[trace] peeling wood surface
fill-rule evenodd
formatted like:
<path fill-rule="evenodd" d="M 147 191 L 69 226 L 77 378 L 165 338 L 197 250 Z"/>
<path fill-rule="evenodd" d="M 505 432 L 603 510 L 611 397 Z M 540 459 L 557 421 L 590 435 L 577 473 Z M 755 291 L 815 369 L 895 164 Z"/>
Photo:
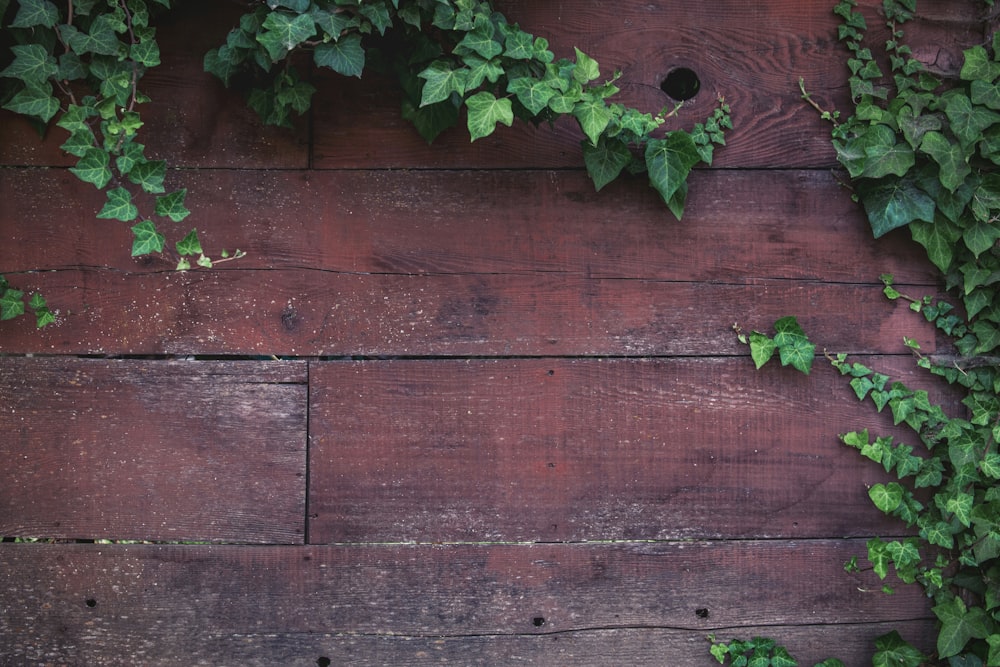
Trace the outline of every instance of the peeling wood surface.
<path fill-rule="evenodd" d="M 312 115 L 288 131 L 262 127 L 240 98 L 202 71 L 201 57 L 237 21 L 241 4 L 184 2 L 158 29 L 164 61 L 143 83 L 156 104 L 143 114 L 148 153 L 169 160 L 168 187 L 188 187 L 192 216 L 170 234 L 197 226 L 208 253 L 240 247 L 249 256 L 211 271 L 173 272 L 174 260 L 131 259 L 129 226 L 95 218 L 102 195 L 69 174 L 58 128 L 41 140 L 24 122 L 0 111 L 0 273 L 28 292 L 40 290 L 58 312 L 58 323 L 38 333 L 27 318 L 0 323 L 0 537 L 43 537 L 49 544 L 0 543 L 0 661 L 5 664 L 322 665 L 537 664 L 711 666 L 705 636 L 774 636 L 807 665 L 834 654 L 850 666 L 868 663 L 875 637 L 894 628 L 927 650 L 934 643 L 933 617 L 918 590 L 902 586 L 888 598 L 870 574 L 846 574 L 841 565 L 871 537 L 903 531 L 870 507 L 865 487 L 886 475 L 837 441 L 836 433 L 858 427 L 913 440 L 863 404 L 821 359 L 809 378 L 779 367 L 758 374 L 731 327 L 760 328 L 794 314 L 821 348 L 845 352 L 959 410 L 951 394 L 917 374 L 901 338 L 916 337 L 925 353 L 939 349 L 934 331 L 904 305 L 885 302 L 877 274 L 891 272 L 907 294 L 941 293 L 936 272 L 902 230 L 875 241 L 841 183 L 825 124 L 799 99 L 798 77 L 826 107 L 847 108 L 846 77 L 830 2 L 638 2 L 500 0 L 496 5 L 562 55 L 577 46 L 621 75 L 622 101 L 652 112 L 671 103 L 659 84 L 675 66 L 695 70 L 702 89 L 670 122 L 688 128 L 708 115 L 719 92 L 732 104 L 735 128 L 711 167 L 695 171 L 684 221 L 676 222 L 641 179 L 624 179 L 596 194 L 582 169 L 578 128 L 508 128 L 473 144 L 459 128 L 429 146 L 400 118 L 392 83 L 368 73 L 361 82 L 312 71 L 318 90 Z M 965 3 L 936 3 L 908 30 L 916 56 L 937 70 L 955 69 L 960 50 L 983 36 Z M 876 33 L 878 1 L 862 2 Z M 105 539 L 148 544 L 75 543 Z"/>

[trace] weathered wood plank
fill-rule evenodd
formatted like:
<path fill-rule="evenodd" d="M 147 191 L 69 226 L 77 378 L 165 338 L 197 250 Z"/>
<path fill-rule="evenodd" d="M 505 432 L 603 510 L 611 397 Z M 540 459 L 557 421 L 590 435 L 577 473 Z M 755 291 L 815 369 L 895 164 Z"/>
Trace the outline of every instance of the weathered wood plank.
<path fill-rule="evenodd" d="M 150 70 L 140 82 L 140 88 L 153 101 L 138 107 L 144 123 L 139 135 L 149 158 L 166 159 L 171 167 L 186 166 L 256 168 L 306 168 L 309 160 L 309 137 L 304 119 L 292 130 L 265 126 L 248 106 L 240 93 L 226 90 L 222 83 L 203 70 L 203 57 L 209 49 L 224 44 L 229 30 L 236 24 L 247 5 L 230 2 L 173 2 L 175 8 L 155 19 L 163 64 Z M 58 149 L 69 135 L 63 130 L 51 127 L 43 142 L 27 122 L 7 111 L 0 111 L 0 165 L 73 165 L 77 160 Z"/>
<path fill-rule="evenodd" d="M 606 360 L 535 360 L 318 362 L 311 367 L 310 540 L 315 543 L 391 542 L 632 540 L 899 535 L 906 529 L 873 508 L 866 492 L 871 484 L 889 479 L 880 468 L 839 442 L 836 434 L 857 427 L 916 441 L 910 432 L 892 428 L 891 416 L 866 409 L 833 369 L 820 362 L 808 378 L 788 370 L 756 373 L 746 359 Z M 910 361 L 882 357 L 868 363 L 896 378 L 936 388 L 930 378 L 914 375 Z"/>
<path fill-rule="evenodd" d="M 0 544 L 0 602 L 0 640 L 19 661 L 73 661 L 96 665 L 154 660 L 159 664 L 235 664 L 235 656 L 247 656 L 251 664 L 312 664 L 325 655 L 335 664 L 374 664 L 378 656 L 427 650 L 416 665 L 434 662 L 442 642 L 479 649 L 474 655 L 508 655 L 507 665 L 526 647 L 535 664 L 559 664 L 561 655 L 578 655 L 585 664 L 637 664 L 589 661 L 581 654 L 606 637 L 611 642 L 592 659 L 619 645 L 630 655 L 676 655 L 669 665 L 708 666 L 705 634 L 717 630 L 724 636 L 753 632 L 781 636 L 793 626 L 819 626 L 792 632 L 792 637 L 817 638 L 842 633 L 855 635 L 834 647 L 804 646 L 813 655 L 845 644 L 854 655 L 889 623 L 903 622 L 914 639 L 925 642 L 932 626 L 927 602 L 917 588 L 901 586 L 894 597 L 882 595 L 873 574 L 845 574 L 843 561 L 864 551 L 864 541 L 843 541 L 477 546 L 221 547 Z M 256 645 L 276 651 L 253 657 L 246 650 Z M 646 646 L 625 648 L 625 640 L 641 639 Z M 270 660 L 291 653 L 296 663 Z M 308 655 L 293 653 L 301 645 Z"/>
<path fill-rule="evenodd" d="M 305 269 L 267 270 L 220 269 L 215 271 L 132 275 L 84 268 L 35 274 L 21 286 L 42 292 L 59 312 L 56 323 L 38 331 L 30 317 L 0 324 L 0 353 L 87 354 L 258 354 L 298 356 L 647 356 L 745 354 L 732 331 L 734 321 L 751 328 L 767 328 L 778 318 L 794 313 L 815 342 L 832 350 L 860 353 L 901 353 L 903 336 L 915 337 L 927 353 L 935 351 L 935 331 L 903 304 L 886 303 L 879 286 L 833 284 L 804 281 L 765 281 L 744 285 L 589 278 L 540 273 L 533 275 L 362 275 Z M 899 285 L 904 291 L 925 294 L 927 287 Z"/>
<path fill-rule="evenodd" d="M 193 226 L 198 228 L 207 251 L 217 257 L 220 247 L 239 247 L 250 254 L 235 265 L 244 268 L 308 268 L 326 271 L 383 274 L 564 274 L 603 278 L 744 283 L 767 278 L 877 284 L 879 272 L 892 272 L 900 283 L 938 284 L 938 273 L 904 231 L 875 241 L 864 215 L 832 173 L 820 171 L 714 171 L 695 174 L 685 219 L 677 222 L 654 193 L 639 182 L 613 184 L 598 194 L 583 174 L 560 172 L 285 172 L 227 171 L 171 172 L 174 185 L 187 188 L 192 215 L 179 226 L 162 225 L 175 241 Z M 94 217 L 104 204 L 102 195 L 67 172 L 54 170 L 0 170 L 0 270 L 4 273 L 88 266 L 131 272 L 172 269 L 170 260 L 150 264 L 130 258 L 131 236 L 127 225 Z"/>
<path fill-rule="evenodd" d="M 633 667 L 637 665 L 668 665 L 672 667 L 718 667 L 718 662 L 709 655 L 705 632 L 652 628 L 592 629 L 558 634 L 445 637 L 377 636 L 345 634 L 288 634 L 264 633 L 206 637 L 195 646 L 188 644 L 165 647 L 157 652 L 158 665 L 199 665 L 236 664 L 249 667 L 339 665 L 358 667 L 383 667 L 388 664 L 421 667 L 446 664 L 472 665 L 578 665 L 582 667 Z M 774 636 L 803 665 L 813 665 L 829 657 L 838 657 L 847 665 L 870 665 L 876 637 L 895 630 L 927 653 L 933 650 L 933 637 L 928 621 L 908 621 L 897 623 L 869 623 L 858 625 L 784 626 L 739 628 L 739 638 Z M 112 658 L 95 657 L 94 665 L 116 664 Z M 719 639 L 732 637 L 732 631 L 720 630 Z"/>
<path fill-rule="evenodd" d="M 707 3 L 697 0 L 619 0 L 615 2 L 539 2 L 532 0 L 500 0 L 495 5 L 527 31 L 546 37 L 557 57 L 571 56 L 576 46 L 602 63 L 604 76 L 621 70 L 619 101 L 652 113 L 676 103 L 659 88 L 672 69 L 685 66 L 699 75 L 701 92 L 683 107 L 665 128 L 690 128 L 710 115 L 719 94 L 731 104 L 734 128 L 716 155 L 715 166 L 763 167 L 824 166 L 835 164 L 828 126 L 801 98 L 797 80 L 802 76 L 817 99 L 829 108 L 848 109 L 846 52 L 837 41 L 837 20 L 829 0 L 776 0 L 758 4 L 732 0 Z M 572 120 L 536 129 L 516 124 L 470 145 L 465 127 L 450 129 L 429 147 L 401 117 L 393 82 L 375 77 L 346 83 L 320 73 L 314 131 L 314 165 L 319 168 L 409 167 L 583 167 L 579 144 L 584 135 Z M 954 60 L 961 48 L 982 41 L 982 32 L 975 20 L 975 8 L 967 3 L 937 3 L 920 9 L 925 19 L 908 26 L 917 57 L 940 66 Z M 885 42 L 886 32 L 874 8 L 881 5 L 875 0 L 864 0 L 875 44 Z"/>
<path fill-rule="evenodd" d="M 830 175 L 814 172 L 705 172 L 698 175 L 687 219 L 678 224 L 640 183 L 622 184 L 595 195 L 581 174 L 499 172 L 474 174 L 382 173 L 295 174 L 216 172 L 204 177 L 209 197 L 192 203 L 206 245 L 215 254 L 221 245 L 246 249 L 250 256 L 211 272 L 174 273 L 172 260 L 130 260 L 128 226 L 89 217 L 67 231 L 62 221 L 79 216 L 77 196 L 100 207 L 91 189 L 65 173 L 5 170 L 0 179 L 0 224 L 4 239 L 2 271 L 22 290 L 41 290 L 62 315 L 59 323 L 37 334 L 28 320 L 0 323 L 3 352 L 90 353 L 549 355 L 596 354 L 731 354 L 735 348 L 728 328 L 736 319 L 758 327 L 789 313 L 811 318 L 811 332 L 825 345 L 850 351 L 898 351 L 897 341 L 920 327 L 906 309 L 885 304 L 876 285 L 878 273 L 891 272 L 917 295 L 933 290 L 937 278 L 920 250 L 901 231 L 874 243 L 860 214 Z M 29 194 L 37 180 L 59 182 L 58 195 L 41 202 Z"/>
<path fill-rule="evenodd" d="M 306 366 L 302 363 L 115 361 L 100 360 L 0 358 L 0 446 L 5 464 L 0 475 L 0 535 L 49 537 L 294 543 L 303 541 L 306 428 Z"/>

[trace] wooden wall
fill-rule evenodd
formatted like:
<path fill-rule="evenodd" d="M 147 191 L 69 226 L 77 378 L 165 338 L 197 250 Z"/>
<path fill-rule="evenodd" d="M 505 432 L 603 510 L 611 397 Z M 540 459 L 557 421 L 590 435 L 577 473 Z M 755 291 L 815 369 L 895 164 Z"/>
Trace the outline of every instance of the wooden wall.
<path fill-rule="evenodd" d="M 0 543 L 0 664 L 237 665 L 536 664 L 709 666 L 706 636 L 774 635 L 806 664 L 834 654 L 848 665 L 865 665 L 875 637 L 894 627 L 922 647 L 933 646 L 933 617 L 918 589 L 902 586 L 889 598 L 871 573 L 847 574 L 841 566 L 874 535 L 897 536 L 901 529 L 871 508 L 865 487 L 886 477 L 836 441 L 838 432 L 864 427 L 897 435 L 888 416 L 875 414 L 822 362 L 808 378 L 781 367 L 757 373 L 731 327 L 764 328 L 781 316 L 795 314 L 820 348 L 849 352 L 882 371 L 946 394 L 915 372 L 901 341 L 906 334 L 933 352 L 935 334 L 904 307 L 882 298 L 878 274 L 894 273 L 904 292 L 938 292 L 937 274 L 902 232 L 875 241 L 839 179 L 826 125 L 799 99 L 799 76 L 822 104 L 846 106 L 846 76 L 829 0 L 501 1 L 496 5 L 563 55 L 576 45 L 622 75 L 623 101 L 651 111 L 671 103 L 658 86 L 670 69 L 688 66 L 700 76 L 702 93 L 680 110 L 675 125 L 688 128 L 709 114 L 718 92 L 732 105 L 735 128 L 712 168 L 694 173 L 686 218 L 677 223 L 641 179 L 624 180 L 596 194 L 583 170 L 575 127 L 504 129 L 472 145 L 461 128 L 428 147 L 400 117 L 392 87 L 375 76 L 351 81 L 318 72 L 314 111 L 291 131 L 263 128 L 238 96 L 201 71 L 201 55 L 222 40 L 241 9 L 237 2 L 184 3 L 160 25 L 165 64 L 147 76 L 145 88 L 154 100 L 142 132 L 150 154 L 169 159 L 169 185 L 188 188 L 191 215 L 177 237 L 196 225 L 209 252 L 239 247 L 249 256 L 213 269 L 174 273 L 171 260 L 130 259 L 128 225 L 94 218 L 103 196 L 67 172 L 58 129 L 43 140 L 10 114 L 0 117 L 0 270 L 20 288 L 44 292 L 58 322 L 38 333 L 27 318 L 0 324 L 0 537 L 47 538 L 35 544 Z M 982 34 L 965 2 L 928 3 L 926 19 L 912 29 L 916 55 L 943 68 Z"/>

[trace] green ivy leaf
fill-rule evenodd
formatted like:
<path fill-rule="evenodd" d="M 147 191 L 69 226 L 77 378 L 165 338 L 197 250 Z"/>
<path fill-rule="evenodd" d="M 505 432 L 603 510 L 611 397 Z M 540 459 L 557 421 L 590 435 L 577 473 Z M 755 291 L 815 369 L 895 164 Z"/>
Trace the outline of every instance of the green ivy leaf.
<path fill-rule="evenodd" d="M 620 140 L 607 138 L 602 136 L 596 146 L 586 141 L 581 142 L 582 149 L 585 165 L 597 191 L 618 177 L 623 169 L 632 161 L 632 155 L 627 145 Z"/>
<path fill-rule="evenodd" d="M 149 254 L 155 252 L 162 252 L 165 241 L 165 237 L 157 231 L 154 223 L 150 220 L 145 220 L 131 227 L 133 234 L 133 244 L 131 253 L 133 257 Z"/>
<path fill-rule="evenodd" d="M 960 598 L 954 597 L 948 601 L 934 606 L 932 610 L 941 623 L 937 644 L 938 655 L 942 658 L 946 658 L 957 655 L 964 649 L 969 640 L 976 638 L 985 639 L 989 634 L 990 622 L 984 610 L 978 607 L 967 608 Z"/>
<path fill-rule="evenodd" d="M 452 94 L 464 95 L 469 74 L 467 69 L 453 69 L 450 62 L 443 60 L 436 60 L 417 75 L 425 81 L 421 94 L 420 106 L 425 106 L 449 99 Z"/>
<path fill-rule="evenodd" d="M 989 224 L 977 221 L 965 228 L 962 238 L 965 243 L 977 258 L 983 253 L 991 249 L 1000 237 L 1000 231 L 995 224 Z"/>
<path fill-rule="evenodd" d="M 58 65 L 56 60 L 41 44 L 11 45 L 10 50 L 16 55 L 10 65 L 0 72 L 0 77 L 20 79 L 29 85 L 41 85 L 58 72 Z"/>
<path fill-rule="evenodd" d="M 777 320 L 774 326 L 776 333 L 774 341 L 777 346 L 782 364 L 786 366 L 790 365 L 804 374 L 809 374 L 815 354 L 815 345 L 811 343 L 794 317 L 788 316 Z"/>
<path fill-rule="evenodd" d="M 104 206 L 97 215 L 98 218 L 107 219 L 116 219 L 125 222 L 133 221 L 138 215 L 138 208 L 133 204 L 130 192 L 122 187 L 119 187 L 106 191 L 107 200 Z"/>
<path fill-rule="evenodd" d="M 133 183 L 142 187 L 145 192 L 152 193 L 164 193 L 164 187 L 163 183 L 166 171 L 166 163 L 162 160 L 143 160 L 136 163 L 128 173 L 129 180 Z"/>
<path fill-rule="evenodd" d="M 165 195 L 156 197 L 155 214 L 161 216 L 170 218 L 173 222 L 179 222 L 185 219 L 191 213 L 184 205 L 185 198 L 187 193 L 187 189 L 180 189 Z"/>
<path fill-rule="evenodd" d="M 23 300 L 23 292 L 12 288 L 6 287 L 0 297 L 0 320 L 9 320 L 24 314 L 25 306 Z"/>
<path fill-rule="evenodd" d="M 928 131 L 923 137 L 920 148 L 923 152 L 928 154 L 940 167 L 939 177 L 941 184 L 951 192 L 955 192 L 963 183 L 972 170 L 968 163 L 967 156 L 959 145 L 951 142 L 942 134 L 936 131 Z"/>
<path fill-rule="evenodd" d="M 76 165 L 69 170 L 81 180 L 94 185 L 99 189 L 103 189 L 111 179 L 112 173 L 109 166 L 110 160 L 108 153 L 95 147 L 87 149 Z"/>
<path fill-rule="evenodd" d="M 19 0 L 19 8 L 10 27 L 17 28 L 31 28 L 37 27 L 54 28 L 59 21 L 59 13 L 57 7 L 48 0 Z"/>
<path fill-rule="evenodd" d="M 311 16 L 307 14 L 300 14 L 293 16 L 280 11 L 270 12 L 262 25 L 265 31 L 256 36 L 257 41 L 264 47 L 273 62 L 277 62 L 283 59 L 287 53 L 300 44 L 314 36 L 316 31 L 315 24 Z"/>
<path fill-rule="evenodd" d="M 894 630 L 876 639 L 876 652 L 873 656 L 872 661 L 873 667 L 920 667 L 924 661 L 924 657 L 922 653 L 902 638 L 897 631 Z"/>
<path fill-rule="evenodd" d="M 933 198 L 915 184 L 909 177 L 900 179 L 887 178 L 873 183 L 859 182 L 857 188 L 868 217 L 875 237 L 878 238 L 892 230 L 909 224 L 917 220 L 934 222 L 935 204 Z"/>
<path fill-rule="evenodd" d="M 498 99 L 491 93 L 487 91 L 482 91 L 466 99 L 465 103 L 468 110 L 467 124 L 470 135 L 472 141 L 492 134 L 498 122 L 510 127 L 513 122 L 513 112 L 510 100 L 505 98 Z"/>
<path fill-rule="evenodd" d="M 203 250 L 196 229 L 192 229 L 184 238 L 175 244 L 178 254 L 183 257 L 203 254 Z"/>
<path fill-rule="evenodd" d="M 357 34 L 349 34 L 335 42 L 317 45 L 314 54 L 314 61 L 317 66 L 329 68 L 345 76 L 361 77 L 365 63 L 365 52 L 361 45 L 361 36 Z"/>
<path fill-rule="evenodd" d="M 978 45 L 963 51 L 964 61 L 960 72 L 960 76 L 963 80 L 970 81 L 980 80 L 985 81 L 992 81 L 1000 75 L 1000 64 L 992 61 L 989 56 L 985 47 Z"/>
<path fill-rule="evenodd" d="M 977 106 L 973 106 L 972 101 L 960 91 L 952 91 L 942 97 L 945 101 L 945 112 L 951 124 L 951 129 L 965 146 L 970 146 L 979 140 L 984 130 L 1000 120 L 1000 114 L 991 110 Z"/>
<path fill-rule="evenodd" d="M 682 188 L 692 167 L 700 161 L 700 156 L 693 140 L 686 132 L 670 132 L 662 139 L 649 141 L 646 146 L 644 157 L 651 185 L 657 190 L 664 202 L 669 203 L 677 191 Z"/>
<path fill-rule="evenodd" d="M 573 71 L 573 76 L 579 83 L 584 85 L 600 76 L 599 66 L 597 62 L 579 49 L 574 47 L 576 58 L 576 66 Z"/>
<path fill-rule="evenodd" d="M 902 500 L 903 494 L 903 487 L 894 481 L 887 484 L 877 483 L 869 489 L 868 494 L 874 505 L 884 513 L 889 514 L 896 510 Z"/>
<path fill-rule="evenodd" d="M 37 118 L 46 124 L 59 111 L 59 101 L 53 96 L 51 85 L 47 82 L 41 85 L 30 85 L 21 90 L 6 103 L 3 108 L 18 114 Z"/>
<path fill-rule="evenodd" d="M 577 120 L 581 128 L 593 145 L 597 144 L 600 136 L 611 121 L 612 114 L 603 100 L 598 98 L 585 97 L 574 104 L 572 113 Z"/>
<path fill-rule="evenodd" d="M 762 367 L 772 358 L 777 346 L 771 338 L 759 332 L 753 331 L 749 337 L 749 344 L 751 353 L 751 357 L 755 364 L 755 366 L 758 370 Z"/>
<path fill-rule="evenodd" d="M 541 111 L 547 107 L 549 101 L 556 91 L 542 81 L 529 77 L 518 77 L 509 81 L 507 91 L 516 95 L 517 99 L 534 115 L 538 115 Z"/>
<path fill-rule="evenodd" d="M 68 44 L 72 51 L 79 55 L 92 54 L 112 56 L 117 57 L 122 46 L 118 38 L 116 28 L 123 24 L 111 14 L 100 14 L 94 20 L 87 32 L 81 31 L 72 25 L 64 24 L 57 26 L 63 41 Z"/>
<path fill-rule="evenodd" d="M 133 44 L 130 48 L 130 58 L 134 61 L 146 67 L 154 67 L 160 65 L 160 51 L 157 42 L 151 39 L 145 39 Z"/>

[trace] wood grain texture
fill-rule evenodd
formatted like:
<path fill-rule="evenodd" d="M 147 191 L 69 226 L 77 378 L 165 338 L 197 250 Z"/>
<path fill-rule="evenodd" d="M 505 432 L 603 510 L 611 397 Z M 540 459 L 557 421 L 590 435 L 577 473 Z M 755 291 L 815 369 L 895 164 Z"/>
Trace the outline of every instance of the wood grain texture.
<path fill-rule="evenodd" d="M 903 622 L 916 642 L 925 642 L 932 626 L 927 602 L 915 587 L 900 586 L 895 596 L 881 595 L 874 575 L 845 574 L 841 563 L 864 550 L 864 542 L 819 540 L 593 545 L 270 547 L 0 545 L 0 596 L 5 612 L 0 618 L 0 639 L 20 662 L 74 660 L 102 666 L 124 657 L 167 664 L 230 664 L 254 645 L 286 654 L 304 645 L 315 665 L 317 643 L 330 650 L 323 635 L 335 635 L 343 656 L 354 655 L 361 664 L 374 664 L 377 656 L 435 647 L 437 641 L 474 647 L 494 641 L 493 655 L 505 656 L 503 642 L 532 649 L 535 664 L 559 664 L 559 655 L 581 655 L 605 637 L 611 641 L 586 664 L 607 664 L 598 660 L 626 639 L 644 639 L 646 646 L 626 648 L 626 655 L 653 655 L 658 649 L 680 666 L 709 666 L 705 635 L 715 630 L 726 636 L 755 632 L 780 636 L 791 626 L 815 626 L 791 634 L 807 640 L 850 633 L 845 645 L 856 655 L 891 623 Z M 248 656 L 252 664 L 274 664 L 271 654 Z M 500 664 L 511 664 L 516 654 L 507 654 Z M 829 649 L 806 645 L 810 654 Z M 405 638 L 417 643 L 400 647 Z"/>
<path fill-rule="evenodd" d="M 888 303 L 875 285 L 843 285 L 805 281 L 762 281 L 748 285 L 581 278 L 553 275 L 489 275 L 413 276 L 360 275 L 309 270 L 219 270 L 203 272 L 126 275 L 111 271 L 87 269 L 39 273 L 26 286 L 41 291 L 60 312 L 55 324 L 38 331 L 30 317 L 4 323 L 0 352 L 59 354 L 161 354 L 330 356 L 653 356 L 746 354 L 731 330 L 735 321 L 749 329 L 769 327 L 776 319 L 794 313 L 813 340 L 830 349 L 855 353 L 905 353 L 902 337 L 914 337 L 926 352 L 935 352 L 935 331 L 903 304 Z M 922 294 L 931 291 L 922 286 L 898 285 L 904 291 Z"/>
<path fill-rule="evenodd" d="M 115 361 L 100 360 L 0 358 L 0 427 L 4 467 L 0 475 L 0 535 L 50 537 L 295 543 L 303 540 L 306 426 L 306 368 L 302 363 Z"/>
<path fill-rule="evenodd" d="M 228 267 L 267 269 L 303 268 L 342 273 L 402 275 L 474 274 L 556 275 L 672 281 L 698 281 L 737 284 L 769 279 L 878 284 L 879 272 L 892 272 L 900 283 L 937 285 L 938 272 L 904 230 L 875 241 L 863 212 L 831 172 L 795 170 L 726 170 L 699 172 L 693 176 L 687 211 L 682 221 L 675 220 L 653 191 L 637 180 L 615 184 L 596 194 L 586 176 L 575 172 L 537 171 L 448 172 L 440 171 L 299 172 L 206 170 L 170 173 L 171 185 L 187 188 L 191 216 L 178 226 L 166 221 L 160 225 L 174 242 L 196 226 L 206 251 L 217 257 L 221 247 L 247 250 L 249 256 Z M 130 258 L 131 234 L 127 224 L 95 218 L 105 202 L 102 195 L 67 172 L 54 170 L 0 170 L 0 270 L 4 273 L 96 266 L 131 273 L 167 270 L 175 263 Z"/>
<path fill-rule="evenodd" d="M 877 273 L 890 272 L 916 295 L 936 291 L 936 279 L 921 250 L 901 232 L 873 242 L 860 214 L 829 174 L 804 171 L 699 173 L 686 219 L 678 224 L 640 183 L 622 184 L 595 195 L 582 175 L 551 172 L 289 174 L 269 172 L 213 172 L 206 175 L 192 204 L 206 249 L 217 256 L 220 246 L 245 248 L 250 256 L 212 271 L 174 272 L 172 260 L 128 259 L 128 226 L 88 216 L 67 231 L 63 220 L 79 214 L 78 198 L 100 209 L 92 189 L 62 172 L 5 170 L 0 175 L 0 225 L 4 231 L 3 273 L 23 290 L 41 290 L 61 318 L 40 333 L 25 319 L 0 323 L 0 351 L 12 353 L 371 355 L 553 355 L 732 354 L 737 349 L 729 330 L 735 320 L 759 327 L 791 312 L 805 318 L 818 342 L 845 351 L 900 351 L 898 340 L 922 329 L 906 308 L 886 304 L 878 288 Z M 56 195 L 43 201 L 29 195 L 38 181 L 57 183 Z M 928 351 L 935 349 L 933 333 L 917 334 Z"/>
<path fill-rule="evenodd" d="M 808 379 L 791 371 L 758 373 L 743 359 L 613 360 L 547 360 L 388 361 L 317 363 L 311 367 L 310 541 L 317 543 L 465 541 L 478 542 L 781 538 L 901 534 L 905 527 L 872 508 L 866 489 L 889 479 L 881 469 L 838 442 L 837 433 L 857 427 L 915 442 L 912 433 L 892 428 L 891 418 L 865 409 L 835 370 L 820 363 Z M 896 359 L 880 358 L 866 362 L 908 385 L 937 387 Z"/>

